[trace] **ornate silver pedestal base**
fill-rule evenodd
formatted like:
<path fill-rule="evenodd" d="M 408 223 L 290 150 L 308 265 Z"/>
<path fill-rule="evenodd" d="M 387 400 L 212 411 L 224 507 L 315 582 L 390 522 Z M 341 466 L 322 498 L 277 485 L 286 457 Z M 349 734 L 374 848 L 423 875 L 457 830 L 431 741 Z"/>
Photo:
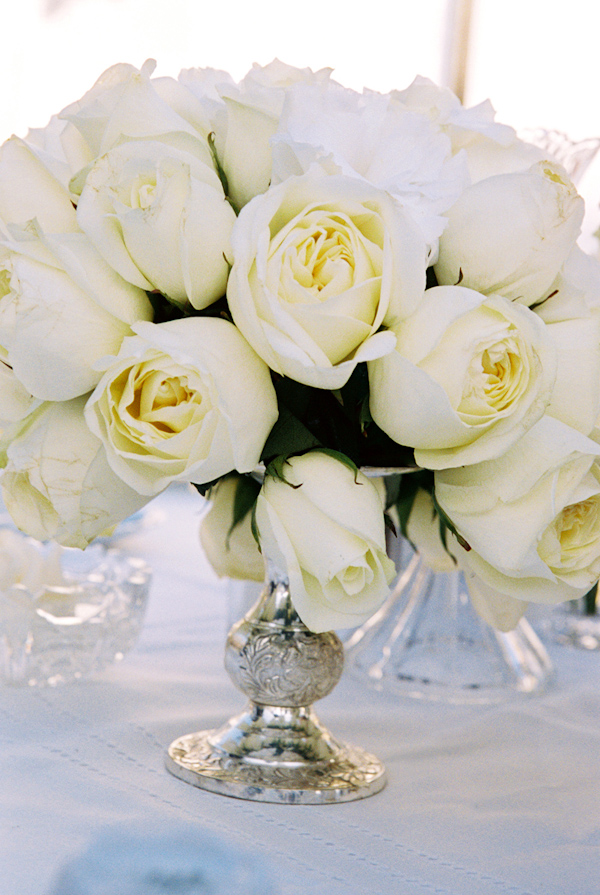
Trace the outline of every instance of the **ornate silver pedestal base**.
<path fill-rule="evenodd" d="M 303 804 L 321 804 L 361 799 L 379 792 L 386 783 L 385 769 L 378 759 L 358 748 L 340 743 L 321 725 L 312 709 L 312 702 L 328 694 L 338 682 L 343 668 L 343 647 L 335 633 L 313 633 L 306 628 L 297 615 L 291 601 L 287 581 L 272 568 L 270 580 L 255 607 L 231 630 L 227 641 L 225 665 L 233 681 L 251 699 L 246 711 L 230 720 L 223 728 L 184 735 L 172 743 L 166 756 L 166 767 L 175 776 L 197 787 L 231 797 L 268 802 Z"/>
<path fill-rule="evenodd" d="M 227 796 L 258 801 L 300 804 L 321 804 L 365 798 L 381 790 L 386 783 L 384 767 L 376 758 L 360 749 L 338 743 L 319 723 L 312 711 L 261 706 L 251 706 L 248 711 L 233 719 L 223 729 L 204 731 L 184 736 L 172 743 L 167 755 L 167 768 L 174 775 L 198 787 Z"/>

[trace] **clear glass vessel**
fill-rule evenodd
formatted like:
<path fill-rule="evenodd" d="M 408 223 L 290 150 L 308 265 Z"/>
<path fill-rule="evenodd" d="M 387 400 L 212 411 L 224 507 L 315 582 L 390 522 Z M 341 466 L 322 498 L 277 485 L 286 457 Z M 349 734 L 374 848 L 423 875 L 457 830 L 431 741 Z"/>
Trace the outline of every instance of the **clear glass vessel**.
<path fill-rule="evenodd" d="M 15 584 L 8 589 L 0 592 L 0 677 L 7 684 L 32 686 L 57 686 L 86 677 L 123 658 L 136 642 L 143 622 L 151 577 L 150 569 L 143 560 L 127 556 L 119 551 L 97 544 L 84 550 L 66 549 L 61 552 L 62 584 L 45 586 L 33 594 L 22 584 Z M 53 547 L 29 540 L 41 553 Z"/>
<path fill-rule="evenodd" d="M 545 649 L 529 623 L 523 619 L 514 630 L 506 633 L 497 631 L 479 617 L 473 608 L 463 575 L 460 571 L 433 572 L 403 538 L 398 538 L 396 558 L 399 574 L 391 595 L 381 609 L 346 640 L 347 666 L 352 675 L 379 690 L 413 698 L 437 700 L 453 703 L 490 703 L 503 701 L 517 695 L 530 695 L 542 692 L 553 678 L 552 665 Z"/>

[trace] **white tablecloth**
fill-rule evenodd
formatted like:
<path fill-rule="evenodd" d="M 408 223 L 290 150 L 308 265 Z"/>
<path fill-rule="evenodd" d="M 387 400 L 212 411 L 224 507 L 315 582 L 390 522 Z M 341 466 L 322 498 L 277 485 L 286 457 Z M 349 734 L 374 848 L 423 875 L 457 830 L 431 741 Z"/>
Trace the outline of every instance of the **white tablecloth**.
<path fill-rule="evenodd" d="M 546 695 L 497 706 L 446 706 L 384 696 L 345 678 L 316 710 L 334 735 L 373 751 L 386 763 L 390 782 L 384 792 L 363 801 L 331 806 L 289 806 L 246 802 L 203 792 L 172 777 L 163 768 L 164 748 L 181 733 L 218 726 L 244 706 L 245 698 L 233 688 L 223 668 L 227 586 L 213 575 L 202 556 L 196 535 L 203 501 L 191 491 L 175 488 L 152 504 L 164 516 L 129 536 L 124 546 L 152 562 L 154 577 L 146 624 L 137 648 L 94 680 L 54 689 L 0 689 L 0 894 L 5 895 L 45 895 L 58 868 L 108 825 L 149 822 L 162 830 L 177 822 L 206 829 L 262 854 L 278 874 L 282 895 L 539 895 L 596 895 L 600 890 L 600 654 L 554 646 L 557 683 Z"/>

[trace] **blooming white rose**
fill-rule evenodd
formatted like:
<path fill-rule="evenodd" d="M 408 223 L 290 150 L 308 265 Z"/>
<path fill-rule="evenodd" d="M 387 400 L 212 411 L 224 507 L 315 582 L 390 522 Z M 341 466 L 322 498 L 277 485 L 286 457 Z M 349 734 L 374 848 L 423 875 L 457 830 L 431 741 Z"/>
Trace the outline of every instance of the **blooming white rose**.
<path fill-rule="evenodd" d="M 263 555 L 288 575 L 293 603 L 299 615 L 309 629 L 318 632 L 355 626 L 363 622 L 379 608 L 389 593 L 389 584 L 395 575 L 395 566 L 386 554 L 383 506 L 376 488 L 369 479 L 328 455 L 315 451 L 288 460 L 284 466 L 285 482 L 267 475 L 256 505 L 256 519 Z"/>
<path fill-rule="evenodd" d="M 359 362 L 380 356 L 392 350 L 396 338 L 389 332 L 378 332 L 381 326 L 406 317 L 421 300 L 425 283 L 425 245 L 419 231 L 386 193 L 350 178 L 325 175 L 314 169 L 305 176 L 291 178 L 249 203 L 241 212 L 232 232 L 233 263 L 227 293 L 234 321 L 256 351 L 272 369 L 299 382 L 319 388 L 335 389 L 344 385 Z"/>
<path fill-rule="evenodd" d="M 460 284 L 486 294 L 498 294 L 527 305 L 533 305 L 544 297 L 572 249 L 579 235 L 584 212 L 584 203 L 562 167 L 554 162 L 544 161 L 534 165 L 526 171 L 489 177 L 467 188 L 447 214 L 448 224 L 440 239 L 439 258 L 434 268 L 439 284 Z"/>
<path fill-rule="evenodd" d="M 195 118 L 192 124 L 170 104 L 170 96 L 162 78 L 157 86 L 151 78 L 156 62 L 148 59 L 140 70 L 128 64 L 118 64 L 107 69 L 84 96 L 61 111 L 58 119 L 70 122 L 80 134 L 88 148 L 90 159 L 95 159 L 116 145 L 130 139 L 144 139 L 166 135 L 187 133 L 196 139 L 201 138 L 206 139 L 210 131 L 210 122 L 202 117 L 201 110 L 195 105 Z M 77 192 L 77 184 L 83 185 L 83 180 L 87 171 L 83 170 L 73 185 Z M 172 91 L 178 92 L 177 82 L 172 79 Z"/>
<path fill-rule="evenodd" d="M 395 350 L 384 357 L 369 363 L 370 409 L 375 423 L 395 441 L 414 448 L 417 465 L 436 469 L 480 462 L 500 455 L 542 416 L 551 398 L 556 372 L 556 352 L 543 323 L 535 313 L 500 296 L 486 297 L 465 287 L 447 286 L 429 289 L 413 315 L 393 328 L 397 341 Z"/>
<path fill-rule="evenodd" d="M 137 320 L 151 320 L 153 311 L 146 293 L 125 281 L 107 265 L 84 234 L 79 232 L 47 235 L 32 226 L 5 243 L 6 249 L 0 255 L 0 344 L 7 352 L 7 361 L 26 390 L 37 399 L 57 401 L 67 400 L 90 391 L 101 377 L 94 365 L 103 356 L 117 353 L 124 337 L 131 332 L 130 325 Z"/>
<path fill-rule="evenodd" d="M 466 158 L 471 183 L 496 175 L 525 170 L 535 163 L 544 159 L 544 152 L 537 147 L 518 138 L 512 127 L 495 121 L 495 111 L 488 99 L 471 108 L 465 108 L 457 97 L 450 89 L 438 86 L 428 79 L 418 76 L 409 87 L 401 91 L 392 91 L 391 97 L 409 109 L 425 115 L 450 139 L 453 154 L 462 151 Z"/>
<path fill-rule="evenodd" d="M 331 69 L 324 69 L 313 73 L 309 68 L 299 69 L 276 60 L 264 67 L 255 64 L 238 86 L 222 84 L 219 91 L 226 108 L 226 113 L 220 121 L 215 137 L 216 149 L 228 182 L 229 196 L 235 208 L 239 210 L 253 197 L 266 191 L 272 179 L 272 151 L 270 142 L 277 129 L 288 90 L 296 83 L 306 83 L 326 84 L 330 77 Z"/>
<path fill-rule="evenodd" d="M 43 404 L 22 424 L 7 448 L 8 462 L 0 480 L 5 504 L 17 526 L 39 540 L 53 540 L 65 546 L 82 548 L 108 528 L 140 509 L 148 501 L 123 483 L 110 469 L 101 441 L 88 430 L 83 413 L 87 396 L 82 396 L 70 401 Z"/>
<path fill-rule="evenodd" d="M 306 172 L 312 163 L 319 163 L 326 171 L 359 178 L 391 194 L 417 223 L 428 246 L 430 259 L 436 259 L 438 239 L 446 223 L 443 214 L 453 205 L 469 182 L 465 158 L 452 155 L 450 140 L 425 115 L 408 109 L 385 95 L 366 91 L 360 94 L 331 81 L 323 83 L 300 82 L 288 90 L 278 130 L 271 140 L 273 156 L 273 183 L 284 181 L 288 176 Z"/>
<path fill-rule="evenodd" d="M 8 223 L 23 224 L 35 218 L 41 226 L 50 232 L 70 232 L 78 229 L 75 212 L 68 190 L 54 175 L 28 144 L 14 135 L 0 147 L 0 230 L 8 235 Z"/>
<path fill-rule="evenodd" d="M 460 563 L 497 591 L 523 601 L 553 603 L 577 598 L 588 591 L 600 575 L 600 448 L 596 442 L 547 415 L 502 457 L 473 466 L 435 472 L 435 488 L 437 502 L 472 549 L 460 551 Z"/>
<path fill-rule="evenodd" d="M 211 481 L 235 469 L 241 472 L 250 472 L 259 461 L 262 449 L 278 414 L 276 397 L 268 369 L 232 324 L 217 318 L 189 317 L 160 324 L 138 323 L 133 328 L 137 335 L 125 339 L 117 358 L 110 364 L 88 402 L 86 418 L 91 429 L 104 443 L 110 465 L 123 480 L 141 494 L 154 495 L 175 480 L 202 483 Z"/>
<path fill-rule="evenodd" d="M 226 476 L 210 492 L 211 508 L 203 518 L 200 528 L 200 540 L 205 553 L 213 569 L 219 577 L 226 577 L 244 580 L 263 581 L 265 577 L 265 563 L 251 529 L 251 512 L 247 513 L 242 520 L 233 527 L 235 497 L 238 485 L 237 476 Z"/>
<path fill-rule="evenodd" d="M 203 308 L 224 295 L 229 268 L 226 258 L 230 253 L 229 237 L 236 216 L 225 197 L 207 145 L 184 134 L 178 134 L 167 140 L 128 141 L 112 149 L 96 161 L 87 176 L 77 209 L 79 224 L 109 264 L 125 279 L 143 289 L 160 291 L 176 304 Z"/>

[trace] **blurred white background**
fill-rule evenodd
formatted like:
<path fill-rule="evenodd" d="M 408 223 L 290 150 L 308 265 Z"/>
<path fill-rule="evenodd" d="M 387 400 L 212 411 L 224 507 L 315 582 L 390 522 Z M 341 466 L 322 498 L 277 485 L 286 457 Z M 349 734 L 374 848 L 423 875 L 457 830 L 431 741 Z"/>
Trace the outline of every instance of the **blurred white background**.
<path fill-rule="evenodd" d="M 383 91 L 407 86 L 418 72 L 439 82 L 444 79 L 448 12 L 459 0 L 375 0 L 348 0 L 344 2 L 273 0 L 2 0 L 2 51 L 0 55 L 0 141 L 13 133 L 23 136 L 29 127 L 43 126 L 50 116 L 86 91 L 105 68 L 120 60 L 139 66 L 150 56 L 158 61 L 157 74 L 177 75 L 181 68 L 210 66 L 227 70 L 239 80 L 255 61 L 264 65 L 276 56 L 296 66 L 334 67 L 336 80 L 360 90 L 364 86 Z M 587 0 L 472 0 L 470 52 L 464 101 L 470 105 L 490 97 L 500 120 L 519 128 L 540 126 L 561 130 L 576 139 L 600 135 L 600 101 L 598 97 L 598 36 L 600 29 L 600 4 Z M 579 186 L 590 207 L 586 231 L 600 224 L 600 157 Z"/>

